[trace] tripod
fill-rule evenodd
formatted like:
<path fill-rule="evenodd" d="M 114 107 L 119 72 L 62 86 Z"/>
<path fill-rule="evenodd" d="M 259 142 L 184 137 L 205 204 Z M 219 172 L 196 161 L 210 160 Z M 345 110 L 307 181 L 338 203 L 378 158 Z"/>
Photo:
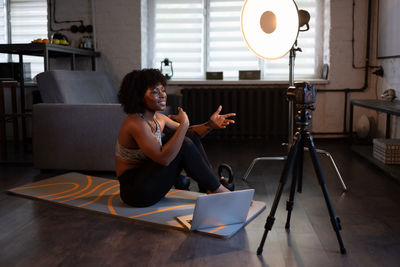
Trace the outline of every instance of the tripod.
<path fill-rule="evenodd" d="M 264 233 L 257 251 L 258 255 L 262 254 L 264 244 L 268 233 L 272 228 L 275 218 L 274 216 L 285 185 L 290 174 L 290 170 L 293 168 L 292 182 L 290 190 L 290 195 L 286 206 L 288 213 L 285 228 L 289 230 L 290 226 L 291 213 L 293 208 L 297 181 L 298 176 L 302 174 L 304 150 L 306 145 L 310 153 L 312 161 L 321 189 L 323 193 L 330 217 L 331 222 L 339 243 L 341 255 L 346 253 L 340 233 L 341 228 L 340 219 L 336 217 L 326 187 L 325 180 L 315 146 L 311 134 L 307 129 L 311 119 L 311 115 L 309 111 L 313 109 L 313 104 L 296 104 L 296 109 L 297 113 L 295 117 L 297 129 L 294 139 L 294 143 L 291 145 L 290 150 L 281 175 L 280 181 L 270 213 L 266 221 Z"/>
<path fill-rule="evenodd" d="M 294 64 L 297 51 L 302 52 L 301 48 L 297 47 L 297 39 L 290 51 L 289 58 L 289 86 L 294 86 Z M 293 140 L 293 118 L 292 120 L 293 112 L 293 101 L 289 99 L 288 110 L 289 115 L 288 124 L 288 140 L 287 144 L 288 148 L 292 146 Z M 277 161 L 285 160 L 288 158 L 285 156 L 278 156 L 276 157 L 258 157 L 254 159 L 250 165 L 242 178 L 243 181 L 247 181 L 249 175 L 256 162 L 266 160 L 272 160 Z M 329 158 L 331 162 L 334 167 L 344 191 L 347 191 L 347 188 L 337 166 L 333 158 L 330 153 L 324 150 L 318 149 L 317 148 L 317 152 L 325 155 Z M 300 193 L 302 184 L 301 178 L 300 176 L 299 183 L 299 187 L 298 189 Z"/>

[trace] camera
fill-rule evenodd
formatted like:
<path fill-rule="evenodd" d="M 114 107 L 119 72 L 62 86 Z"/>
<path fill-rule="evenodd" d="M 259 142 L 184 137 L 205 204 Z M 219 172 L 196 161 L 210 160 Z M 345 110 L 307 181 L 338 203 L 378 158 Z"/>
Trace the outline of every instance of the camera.
<path fill-rule="evenodd" d="M 316 99 L 316 89 L 312 84 L 305 82 L 295 82 L 294 85 L 289 87 L 287 92 L 287 96 L 289 100 L 293 100 L 296 104 L 305 105 L 311 105 L 315 103 Z"/>

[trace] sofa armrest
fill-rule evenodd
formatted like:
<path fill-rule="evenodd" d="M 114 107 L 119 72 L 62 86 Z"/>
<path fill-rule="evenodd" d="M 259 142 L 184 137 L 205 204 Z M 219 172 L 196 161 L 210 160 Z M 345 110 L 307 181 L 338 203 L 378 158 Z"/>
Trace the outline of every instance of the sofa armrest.
<path fill-rule="evenodd" d="M 61 104 L 57 103 L 51 104 L 33 104 L 33 114 L 32 129 L 33 147 L 34 167 L 41 169 L 115 171 L 115 166 L 114 151 L 118 133 L 121 125 L 126 116 L 119 104 Z"/>

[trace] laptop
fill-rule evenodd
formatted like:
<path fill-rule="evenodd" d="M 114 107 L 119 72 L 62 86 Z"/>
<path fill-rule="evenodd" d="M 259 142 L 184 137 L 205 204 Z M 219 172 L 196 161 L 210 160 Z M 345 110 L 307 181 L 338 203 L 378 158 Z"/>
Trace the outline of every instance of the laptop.
<path fill-rule="evenodd" d="M 254 193 L 254 189 L 249 189 L 245 190 L 241 190 L 232 192 L 202 195 L 197 198 L 193 214 L 192 214 L 175 218 L 189 230 L 199 230 L 205 228 L 215 227 L 225 225 L 245 223 L 247 218 L 250 206 L 251 205 Z"/>

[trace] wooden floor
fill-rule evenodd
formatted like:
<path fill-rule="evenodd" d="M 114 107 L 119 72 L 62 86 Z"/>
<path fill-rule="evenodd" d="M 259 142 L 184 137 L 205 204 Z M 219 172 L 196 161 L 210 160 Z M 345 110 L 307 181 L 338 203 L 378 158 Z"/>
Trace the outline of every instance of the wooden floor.
<path fill-rule="evenodd" d="M 285 203 L 290 185 L 286 185 L 282 198 L 277 210 L 275 223 L 267 238 L 262 256 L 257 256 L 256 252 L 264 230 L 264 225 L 275 195 L 283 165 L 282 161 L 265 161 L 257 163 L 246 183 L 240 181 L 252 159 L 258 156 L 280 156 L 286 153 L 279 145 L 256 141 L 205 141 L 206 149 L 214 166 L 226 161 L 234 168 L 236 189 L 252 188 L 256 189 L 255 200 L 266 201 L 267 209 L 251 223 L 227 241 L 197 234 L 162 228 L 108 216 L 8 194 L 5 190 L 48 177 L 55 174 L 41 174 L 29 164 L 0 164 L 0 266 L 324 266 L 400 266 L 400 183 L 384 174 L 351 152 L 345 142 L 336 140 L 316 142 L 317 148 L 325 149 L 333 155 L 349 190 L 344 193 L 333 167 L 325 156 L 320 157 L 329 192 L 336 214 L 341 220 L 343 229 L 341 233 L 348 253 L 341 256 L 338 244 L 309 156 L 305 156 L 303 192 L 296 195 L 290 233 L 284 227 L 286 218 Z M 97 176 L 112 177 L 111 173 L 92 173 Z"/>

